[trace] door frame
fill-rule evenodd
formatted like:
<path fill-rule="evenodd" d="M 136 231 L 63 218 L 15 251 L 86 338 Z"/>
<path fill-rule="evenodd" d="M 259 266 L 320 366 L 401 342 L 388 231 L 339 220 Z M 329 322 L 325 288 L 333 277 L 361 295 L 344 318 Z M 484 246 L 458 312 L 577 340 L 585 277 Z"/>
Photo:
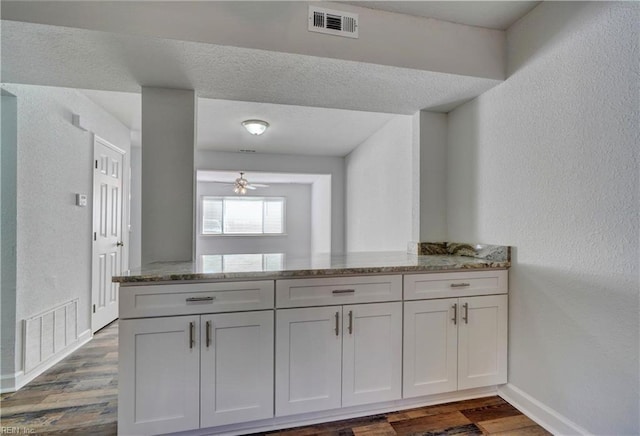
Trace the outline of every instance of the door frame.
<path fill-rule="evenodd" d="M 93 267 L 96 257 L 93 233 L 99 231 L 96 227 L 96 204 L 94 196 L 96 182 L 95 177 L 96 148 L 99 144 L 116 152 L 122 155 L 122 190 L 120 210 L 121 212 L 121 237 L 124 244 L 121 254 L 121 271 L 125 271 L 129 269 L 129 249 L 130 217 L 130 180 L 131 174 L 128 156 L 126 151 L 97 135 L 93 133 L 93 151 L 91 164 L 92 178 L 92 228 L 90 236 L 91 246 L 91 282 L 89 300 L 89 312 L 91 315 L 91 329 L 94 334 L 98 329 L 94 329 L 94 320 L 93 301 L 96 282 L 94 279 L 95 272 Z"/>

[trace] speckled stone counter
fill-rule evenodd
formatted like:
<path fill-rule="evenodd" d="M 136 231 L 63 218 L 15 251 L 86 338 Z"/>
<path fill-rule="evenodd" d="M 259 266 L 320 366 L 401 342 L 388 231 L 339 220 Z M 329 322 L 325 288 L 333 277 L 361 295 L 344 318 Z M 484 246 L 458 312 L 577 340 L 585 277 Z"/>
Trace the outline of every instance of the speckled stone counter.
<path fill-rule="evenodd" d="M 300 277 L 312 277 L 393 273 L 450 271 L 474 269 L 506 269 L 510 267 L 510 260 L 508 256 L 508 247 L 502 247 L 504 256 L 479 257 L 478 250 L 473 251 L 473 245 L 466 244 L 468 250 L 461 255 L 439 254 L 421 255 L 403 252 L 363 252 L 334 255 L 327 254 L 308 257 L 295 257 L 282 254 L 275 266 L 262 261 L 257 267 L 254 255 L 220 255 L 218 256 L 234 256 L 233 268 L 224 267 L 225 261 L 214 264 L 203 262 L 162 262 L 150 264 L 139 269 L 132 270 L 119 277 L 114 277 L 113 281 L 123 284 L 131 284 L 151 282 L 256 279 L 270 279 Z M 248 261 L 244 262 L 242 256 Z"/>

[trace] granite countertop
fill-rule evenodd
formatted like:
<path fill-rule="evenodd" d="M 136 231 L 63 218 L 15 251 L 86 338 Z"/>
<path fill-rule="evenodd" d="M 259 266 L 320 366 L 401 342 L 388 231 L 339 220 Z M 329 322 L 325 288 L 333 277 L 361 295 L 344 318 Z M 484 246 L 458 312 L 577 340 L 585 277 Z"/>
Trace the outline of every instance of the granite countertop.
<path fill-rule="evenodd" d="M 449 271 L 473 269 L 505 269 L 510 267 L 510 247 L 478 245 L 439 243 L 443 245 L 436 251 L 444 254 L 416 254 L 404 252 L 363 252 L 340 254 L 325 254 L 303 257 L 279 254 L 236 254 L 203 256 L 198 262 L 157 262 L 127 272 L 121 276 L 112 278 L 114 282 L 129 284 L 152 282 L 245 279 L 267 279 L 391 273 Z M 422 253 L 426 250 L 418 248 L 418 252 Z"/>

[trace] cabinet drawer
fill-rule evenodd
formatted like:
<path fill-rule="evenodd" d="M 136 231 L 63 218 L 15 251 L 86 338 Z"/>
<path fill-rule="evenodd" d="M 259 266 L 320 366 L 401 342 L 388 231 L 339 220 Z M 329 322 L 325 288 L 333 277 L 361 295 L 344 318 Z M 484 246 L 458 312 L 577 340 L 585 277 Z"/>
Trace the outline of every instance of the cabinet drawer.
<path fill-rule="evenodd" d="M 477 271 L 446 273 L 413 274 L 404 276 L 404 300 L 458 297 L 497 294 L 505 294 L 508 290 L 508 270 L 503 270 Z"/>
<path fill-rule="evenodd" d="M 280 308 L 287 307 L 298 307 L 341 304 L 391 301 L 398 301 L 402 299 L 402 275 L 383 275 L 379 276 L 341 277 L 331 278 L 297 279 L 276 280 L 276 306 Z"/>
<path fill-rule="evenodd" d="M 207 313 L 256 310 L 273 308 L 274 300 L 274 281 L 245 281 L 243 282 L 228 282 L 188 284 L 136 286 L 120 287 L 120 318 L 130 318 Z"/>

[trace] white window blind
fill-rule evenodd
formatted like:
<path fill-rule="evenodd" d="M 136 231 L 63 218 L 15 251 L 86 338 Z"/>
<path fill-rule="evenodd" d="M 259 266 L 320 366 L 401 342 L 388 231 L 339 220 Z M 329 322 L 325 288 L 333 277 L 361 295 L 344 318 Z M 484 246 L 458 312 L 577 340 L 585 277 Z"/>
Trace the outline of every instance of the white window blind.
<path fill-rule="evenodd" d="M 209 235 L 248 235 L 283 234 L 285 230 L 285 199 L 281 197 L 202 197 L 202 234 Z"/>
<path fill-rule="evenodd" d="M 223 233 L 228 234 L 256 234 L 263 233 L 263 221 L 262 217 L 263 207 L 263 200 L 259 198 L 248 198 L 238 198 L 224 199 L 224 204 Z"/>
<path fill-rule="evenodd" d="M 204 197 L 202 204 L 202 213 L 203 217 L 202 234 L 222 234 L 223 206 L 222 198 Z"/>
<path fill-rule="evenodd" d="M 283 230 L 284 203 L 280 198 L 279 200 L 265 199 L 263 211 L 264 211 L 263 222 L 264 233 L 283 233 L 284 229 Z"/>

